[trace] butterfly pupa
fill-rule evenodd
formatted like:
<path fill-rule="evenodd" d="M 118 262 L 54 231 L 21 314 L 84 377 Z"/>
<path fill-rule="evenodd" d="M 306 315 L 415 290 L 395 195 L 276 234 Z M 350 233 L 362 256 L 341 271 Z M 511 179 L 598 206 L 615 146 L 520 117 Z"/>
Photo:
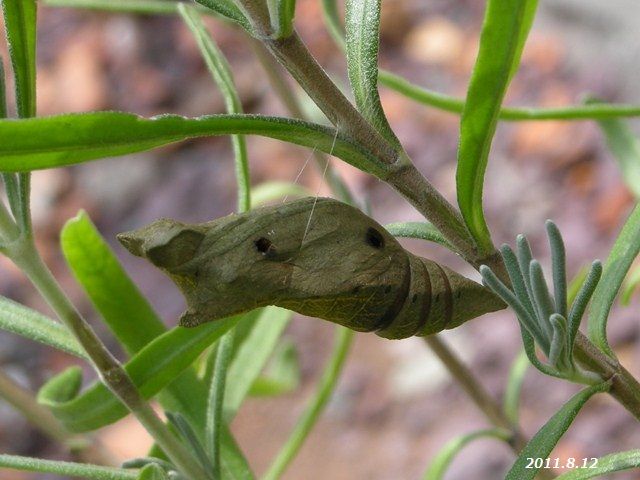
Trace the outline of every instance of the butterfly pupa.
<path fill-rule="evenodd" d="M 140 229 L 119 235 L 118 239 L 133 254 L 147 259 L 171 277 L 186 297 L 187 309 L 179 321 L 182 326 L 194 326 L 269 305 L 277 305 L 308 316 L 324 319 L 361 332 L 374 332 L 383 337 L 393 339 L 428 335 L 452 328 L 481 315 L 504 308 L 504 304 L 488 289 L 433 261 L 416 256 L 404 249 L 396 239 L 374 220 L 350 205 L 328 198 L 306 198 L 278 205 L 265 207 L 199 224 L 185 224 L 164 218 Z"/>

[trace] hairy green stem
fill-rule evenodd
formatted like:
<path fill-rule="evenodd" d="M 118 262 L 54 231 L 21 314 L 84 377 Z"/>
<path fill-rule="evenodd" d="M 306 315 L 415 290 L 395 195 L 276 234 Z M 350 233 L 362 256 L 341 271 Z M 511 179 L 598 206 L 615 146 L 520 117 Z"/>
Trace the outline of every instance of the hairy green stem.
<path fill-rule="evenodd" d="M 164 424 L 151 407 L 142 397 L 123 367 L 104 345 L 68 299 L 47 267 L 44 263 L 31 240 L 15 242 L 6 248 L 8 255 L 27 276 L 63 323 L 75 336 L 88 354 L 96 370 L 105 384 L 137 418 L 179 469 L 193 480 L 206 480 L 207 476 L 195 459 Z"/>

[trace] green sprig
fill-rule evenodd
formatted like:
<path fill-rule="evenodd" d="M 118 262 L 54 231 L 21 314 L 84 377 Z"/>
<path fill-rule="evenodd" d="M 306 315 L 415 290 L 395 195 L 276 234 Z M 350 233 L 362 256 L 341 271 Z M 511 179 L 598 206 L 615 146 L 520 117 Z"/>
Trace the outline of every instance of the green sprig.
<path fill-rule="evenodd" d="M 484 284 L 490 288 L 514 310 L 521 324 L 523 339 L 528 358 L 534 366 L 544 373 L 580 383 L 592 384 L 602 380 L 591 372 L 583 371 L 575 362 L 573 356 L 573 346 L 583 314 L 601 275 L 602 269 L 601 263 L 596 260 L 569 310 L 567 301 L 566 251 L 560 231 L 552 221 L 548 220 L 546 226 L 551 252 L 553 280 L 553 297 L 550 292 L 540 263 L 534 259 L 529 243 L 524 235 L 518 235 L 516 242 L 517 254 L 506 244 L 500 250 L 511 284 L 511 288 L 506 286 L 488 266 L 482 265 L 480 269 Z M 542 363 L 535 355 L 536 343 L 547 357 L 547 363 Z"/>

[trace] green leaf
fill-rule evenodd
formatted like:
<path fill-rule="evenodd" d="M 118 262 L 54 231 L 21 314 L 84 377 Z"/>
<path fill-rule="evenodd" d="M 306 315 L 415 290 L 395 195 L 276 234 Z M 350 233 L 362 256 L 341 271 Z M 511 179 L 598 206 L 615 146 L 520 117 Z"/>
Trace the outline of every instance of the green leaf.
<path fill-rule="evenodd" d="M 615 242 L 604 267 L 603 273 L 593 295 L 589 311 L 588 326 L 588 336 L 596 346 L 611 357 L 616 358 L 614 353 L 607 342 L 606 331 L 608 317 L 615 298 L 630 268 L 640 249 L 640 205 L 636 205 Z"/>
<path fill-rule="evenodd" d="M 277 345 L 281 335 L 291 319 L 292 313 L 288 310 L 273 306 L 266 307 L 246 339 L 241 345 L 229 367 L 227 381 L 227 388 L 224 405 L 224 416 L 228 422 L 232 419 L 249 391 L 253 383 L 257 379 Z"/>
<path fill-rule="evenodd" d="M 483 251 L 489 253 L 493 248 L 490 234 L 484 218 L 482 202 L 484 177 L 492 141 L 496 128 L 501 105 L 513 72 L 517 68 L 522 46 L 526 37 L 532 0 L 515 0 L 511 2 L 505 2 L 501 0 L 488 0 L 484 22 L 480 39 L 479 51 L 469 85 L 460 127 L 460 142 L 458 152 L 458 165 L 456 175 L 458 202 L 467 226 Z"/>
<path fill-rule="evenodd" d="M 335 43 L 343 50 L 346 50 L 344 29 L 338 10 L 337 0 L 321 0 L 323 12 L 323 19 L 328 30 Z"/>
<path fill-rule="evenodd" d="M 605 135 L 608 147 L 616 160 L 621 171 L 623 181 L 636 198 L 640 200 L 640 141 L 632 132 L 624 122 L 618 119 L 609 119 L 605 120 L 599 120 L 598 123 Z"/>
<path fill-rule="evenodd" d="M 56 322 L 40 313 L 4 297 L 0 296 L 0 329 L 5 330 L 58 349 L 84 359 L 88 358 L 84 350 L 77 341 L 62 324 Z"/>
<path fill-rule="evenodd" d="M 507 121 L 535 121 L 558 120 L 584 120 L 626 117 L 640 117 L 640 109 L 637 105 L 615 104 L 590 104 L 588 105 L 570 105 L 562 107 L 550 108 L 524 107 L 502 107 L 499 113 L 500 120 Z M 388 71 L 379 69 L 379 83 L 415 101 L 438 109 L 456 114 L 462 113 L 465 100 L 428 89 L 411 83 L 405 79 Z M 325 0 L 331 2 L 335 0 Z"/>
<path fill-rule="evenodd" d="M 254 396 L 274 396 L 293 391 L 299 386 L 300 380 L 300 366 L 297 351 L 293 343 L 285 339 L 278 346 L 267 366 L 265 373 L 254 381 L 249 391 L 249 395 Z"/>
<path fill-rule="evenodd" d="M 512 363 L 505 390 L 503 405 L 503 409 L 509 421 L 515 425 L 519 424 L 519 408 L 522 386 L 524 378 L 530 364 L 527 353 L 523 348 Z"/>
<path fill-rule="evenodd" d="M 610 383 L 605 382 L 600 384 L 592 386 L 581 391 L 573 397 L 558 410 L 546 424 L 542 427 L 523 449 L 512 467 L 506 476 L 506 480 L 530 480 L 534 478 L 539 470 L 539 468 L 528 468 L 529 460 L 527 459 L 531 457 L 540 458 L 546 458 L 569 427 L 577 415 L 580 410 L 585 404 L 594 394 L 607 391 L 610 387 Z"/>
<path fill-rule="evenodd" d="M 291 197 L 292 199 L 305 197 L 306 196 L 312 196 L 313 194 L 310 190 L 303 186 L 295 183 L 287 182 L 270 181 L 272 182 L 265 182 L 254 187 L 251 194 L 252 204 L 252 208 L 265 204 L 274 200 L 285 199 Z"/>
<path fill-rule="evenodd" d="M 346 0 L 346 53 L 349 78 L 358 109 L 362 114 L 395 148 L 400 149 L 400 144 L 388 122 L 381 104 L 377 86 L 378 78 L 378 64 L 379 32 L 381 0 Z"/>
<path fill-rule="evenodd" d="M 221 476 L 220 467 L 221 449 L 220 442 L 222 429 L 225 424 L 223 411 L 229 366 L 234 345 L 234 337 L 235 329 L 232 329 L 218 341 L 215 358 L 215 364 L 208 393 L 205 435 L 205 444 L 214 465 L 215 466 L 211 469 L 213 478 L 218 478 Z"/>
<path fill-rule="evenodd" d="M 385 225 L 385 229 L 394 236 L 408 238 L 415 238 L 433 242 L 444 246 L 450 249 L 454 249 L 451 245 L 434 225 L 428 222 L 399 222 Z"/>
<path fill-rule="evenodd" d="M 177 13 L 177 7 L 184 2 L 167 0 L 43 0 L 43 4 L 50 7 L 62 7 L 78 9 L 86 9 L 122 13 L 128 13 L 148 15 L 173 15 Z M 207 15 L 213 16 L 220 20 L 228 22 L 232 20 L 210 9 L 200 5 L 195 5 L 195 8 L 200 12 Z"/>
<path fill-rule="evenodd" d="M 184 21 L 192 33 L 199 47 L 202 56 L 214 80 L 221 92 L 225 101 L 227 113 L 232 114 L 242 113 L 242 105 L 235 85 L 230 67 L 226 59 L 209 34 L 196 9 L 186 4 L 178 5 L 178 10 Z M 250 184 L 246 142 L 244 136 L 238 135 L 231 135 L 235 161 L 236 179 L 238 187 L 238 208 L 241 212 L 249 209 L 251 204 L 250 195 Z"/>
<path fill-rule="evenodd" d="M 194 0 L 198 3 L 238 24 L 247 31 L 251 33 L 253 30 L 249 21 L 242 11 L 233 0 Z"/>
<path fill-rule="evenodd" d="M 151 398 L 170 383 L 194 361 L 201 352 L 237 323 L 240 317 L 236 316 L 224 320 L 207 323 L 195 328 L 177 327 L 156 338 L 142 349 L 125 365 L 125 369 L 144 398 Z M 114 422 L 126 416 L 128 411 L 110 391 L 101 383 L 96 383 L 79 396 L 69 399 L 62 396 L 48 384 L 43 387 L 39 400 L 50 408 L 56 417 L 72 432 L 81 432 L 94 430 Z"/>
<path fill-rule="evenodd" d="M 630 304 L 633 294 L 640 284 L 640 267 L 638 267 L 629 272 L 625 282 L 623 288 L 620 301 L 623 306 L 627 306 Z"/>
<path fill-rule="evenodd" d="M 557 477 L 557 480 L 584 480 L 600 476 L 609 473 L 617 472 L 640 467 L 640 450 L 639 449 L 611 454 L 597 459 L 597 463 L 594 467 L 576 468 Z M 591 459 L 589 459 L 589 466 L 591 463 Z"/>
<path fill-rule="evenodd" d="M 25 471 L 47 473 L 51 473 L 57 475 L 73 477 L 82 477 L 91 480 L 136 480 L 138 477 L 138 472 L 121 469 L 88 464 L 54 461 L 20 456 L 0 454 L 0 468 L 6 468 Z"/>
<path fill-rule="evenodd" d="M 169 477 L 165 471 L 160 466 L 156 464 L 151 463 L 142 468 L 139 474 L 136 478 L 136 480 L 169 480 Z"/>
<path fill-rule="evenodd" d="M 481 430 L 455 438 L 447 443 L 436 455 L 429 466 L 423 477 L 424 480 L 440 480 L 444 478 L 447 470 L 454 459 L 466 445 L 476 440 L 486 438 L 492 438 L 502 441 L 500 442 L 508 441 L 510 434 L 506 430 L 496 428 L 494 429 Z"/>
<path fill-rule="evenodd" d="M 383 178 L 388 168 L 367 151 L 345 136 L 327 127 L 292 119 L 251 115 L 216 115 L 193 118 L 186 118 L 174 115 L 145 118 L 123 112 L 96 112 L 17 120 L 0 120 L 0 171 L 24 171 L 65 166 L 105 157 L 121 155 L 143 151 L 190 138 L 232 134 L 257 134 L 320 150 L 335 155 L 356 167 Z"/>
<path fill-rule="evenodd" d="M 155 338 L 166 332 L 166 328 L 156 313 L 123 269 L 114 253 L 100 235 L 86 213 L 80 212 L 77 216 L 66 223 L 61 233 L 61 246 L 66 259 L 77 281 L 81 285 L 109 328 L 130 355 L 136 353 Z M 189 367 L 160 394 L 160 402 L 165 409 L 182 412 L 196 428 L 203 428 L 206 390 L 193 369 Z"/>
<path fill-rule="evenodd" d="M 2 0 L 5 27 L 15 79 L 18 114 L 22 117 L 31 117 L 35 115 L 36 107 L 35 83 L 36 79 L 36 24 L 37 8 L 35 0 Z"/>
<path fill-rule="evenodd" d="M 109 328 L 123 345 L 129 354 L 137 352 L 156 337 L 164 333 L 166 328 L 150 305 L 126 273 L 111 249 L 102 238 L 86 213 L 82 211 L 76 217 L 67 221 L 60 234 L 60 240 L 63 253 L 75 277 L 105 321 Z"/>

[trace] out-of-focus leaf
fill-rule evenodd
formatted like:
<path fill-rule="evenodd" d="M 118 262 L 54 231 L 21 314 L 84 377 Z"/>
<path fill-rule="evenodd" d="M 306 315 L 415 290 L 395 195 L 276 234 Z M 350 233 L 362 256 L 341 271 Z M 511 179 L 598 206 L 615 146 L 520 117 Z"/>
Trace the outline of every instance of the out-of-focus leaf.
<path fill-rule="evenodd" d="M 11 455 L 0 454 L 0 468 L 5 468 L 25 471 L 47 473 L 68 477 L 79 477 L 91 480 L 136 480 L 138 475 L 138 471 L 130 471 L 123 469 L 88 464 L 56 461 Z"/>
<path fill-rule="evenodd" d="M 379 33 L 381 0 L 346 0 L 346 53 L 349 78 L 358 109 L 362 114 L 394 147 L 399 148 L 400 144 L 389 124 L 383 110 L 378 92 L 378 63 Z"/>
<path fill-rule="evenodd" d="M 508 441 L 510 433 L 506 431 L 498 428 L 478 431 L 455 438 L 447 443 L 436 455 L 430 464 L 423 478 L 425 480 L 439 480 L 443 479 L 451 463 L 464 447 L 475 440 L 490 438 L 496 439 L 502 442 Z"/>
<path fill-rule="evenodd" d="M 512 74 L 517 68 L 521 53 L 531 21 L 531 2 L 536 0 L 517 0 L 510 2 L 499 0 L 488 0 L 480 41 L 479 51 L 469 85 L 464 109 L 462 113 L 458 154 L 458 164 L 456 176 L 458 203 L 466 223 L 481 249 L 488 253 L 493 249 L 491 238 L 483 213 L 483 192 L 484 176 L 502 102 L 508 87 Z"/>
<path fill-rule="evenodd" d="M 617 472 L 640 467 L 640 450 L 639 449 L 616 453 L 595 459 L 588 459 L 587 467 L 574 469 L 557 477 L 557 480 L 584 480 L 600 476 L 605 474 Z"/>
<path fill-rule="evenodd" d="M 627 186 L 637 199 L 640 199 L 640 141 L 622 120 L 616 119 L 601 119 L 598 123 L 606 138 L 608 147 L 616 160 L 620 169 L 622 178 Z"/>
<path fill-rule="evenodd" d="M 250 388 L 249 395 L 254 396 L 271 396 L 280 395 L 294 390 L 298 387 L 300 380 L 300 366 L 296 349 L 293 343 L 285 340 L 279 344 L 267 366 L 265 373 L 257 378 Z"/>
<path fill-rule="evenodd" d="M 623 286 L 623 290 L 621 294 L 621 305 L 627 306 L 630 304 L 633 294 L 636 290 L 640 284 L 640 266 L 630 271 L 625 281 Z"/>
<path fill-rule="evenodd" d="M 519 408 L 522 385 L 527 371 L 530 364 L 527 352 L 523 349 L 512 362 L 504 396 L 503 409 L 508 419 L 515 425 L 519 425 Z"/>
<path fill-rule="evenodd" d="M 251 115 L 216 115 L 193 118 L 187 118 L 173 115 L 145 118 L 123 112 L 95 112 L 16 120 L 0 120 L 0 171 L 25 171 L 65 166 L 105 157 L 115 156 L 143 151 L 190 138 L 234 134 L 257 134 L 331 153 L 356 167 L 383 178 L 388 169 L 381 161 L 345 136 L 327 127 L 292 119 Z"/>
<path fill-rule="evenodd" d="M 615 354 L 608 344 L 606 333 L 607 323 L 610 311 L 616 296 L 628 272 L 640 249 L 640 203 L 633 210 L 617 238 L 606 262 L 602 276 L 593 295 L 589 311 L 588 326 L 588 335 L 592 342 L 610 357 L 615 358 Z"/>
<path fill-rule="evenodd" d="M 224 415 L 228 422 L 232 419 L 249 391 L 251 386 L 259 375 L 277 345 L 281 335 L 291 319 L 291 312 L 282 308 L 270 306 L 264 309 L 263 312 L 246 339 L 241 345 L 230 365 L 227 375 L 227 388 L 224 405 Z"/>
<path fill-rule="evenodd" d="M 69 332 L 64 326 L 45 316 L 40 313 L 4 297 L 0 296 L 0 329 L 8 331 L 61 350 L 81 358 L 87 359 L 86 354 L 75 338 Z"/>
<path fill-rule="evenodd" d="M 272 182 L 265 182 L 254 187 L 251 194 L 252 202 L 252 207 L 259 206 L 274 200 L 289 198 L 295 199 L 313 195 L 312 192 L 303 186 L 295 183 L 274 181 Z"/>
<path fill-rule="evenodd" d="M 545 458 L 548 456 L 574 420 L 580 410 L 591 397 L 597 393 L 604 392 L 610 388 L 610 383 L 605 382 L 600 384 L 589 387 L 581 391 L 573 397 L 559 409 L 545 425 L 541 428 L 520 453 L 514 464 L 506 476 L 506 480 L 530 480 L 535 477 L 540 468 L 528 468 L 529 458 Z"/>

